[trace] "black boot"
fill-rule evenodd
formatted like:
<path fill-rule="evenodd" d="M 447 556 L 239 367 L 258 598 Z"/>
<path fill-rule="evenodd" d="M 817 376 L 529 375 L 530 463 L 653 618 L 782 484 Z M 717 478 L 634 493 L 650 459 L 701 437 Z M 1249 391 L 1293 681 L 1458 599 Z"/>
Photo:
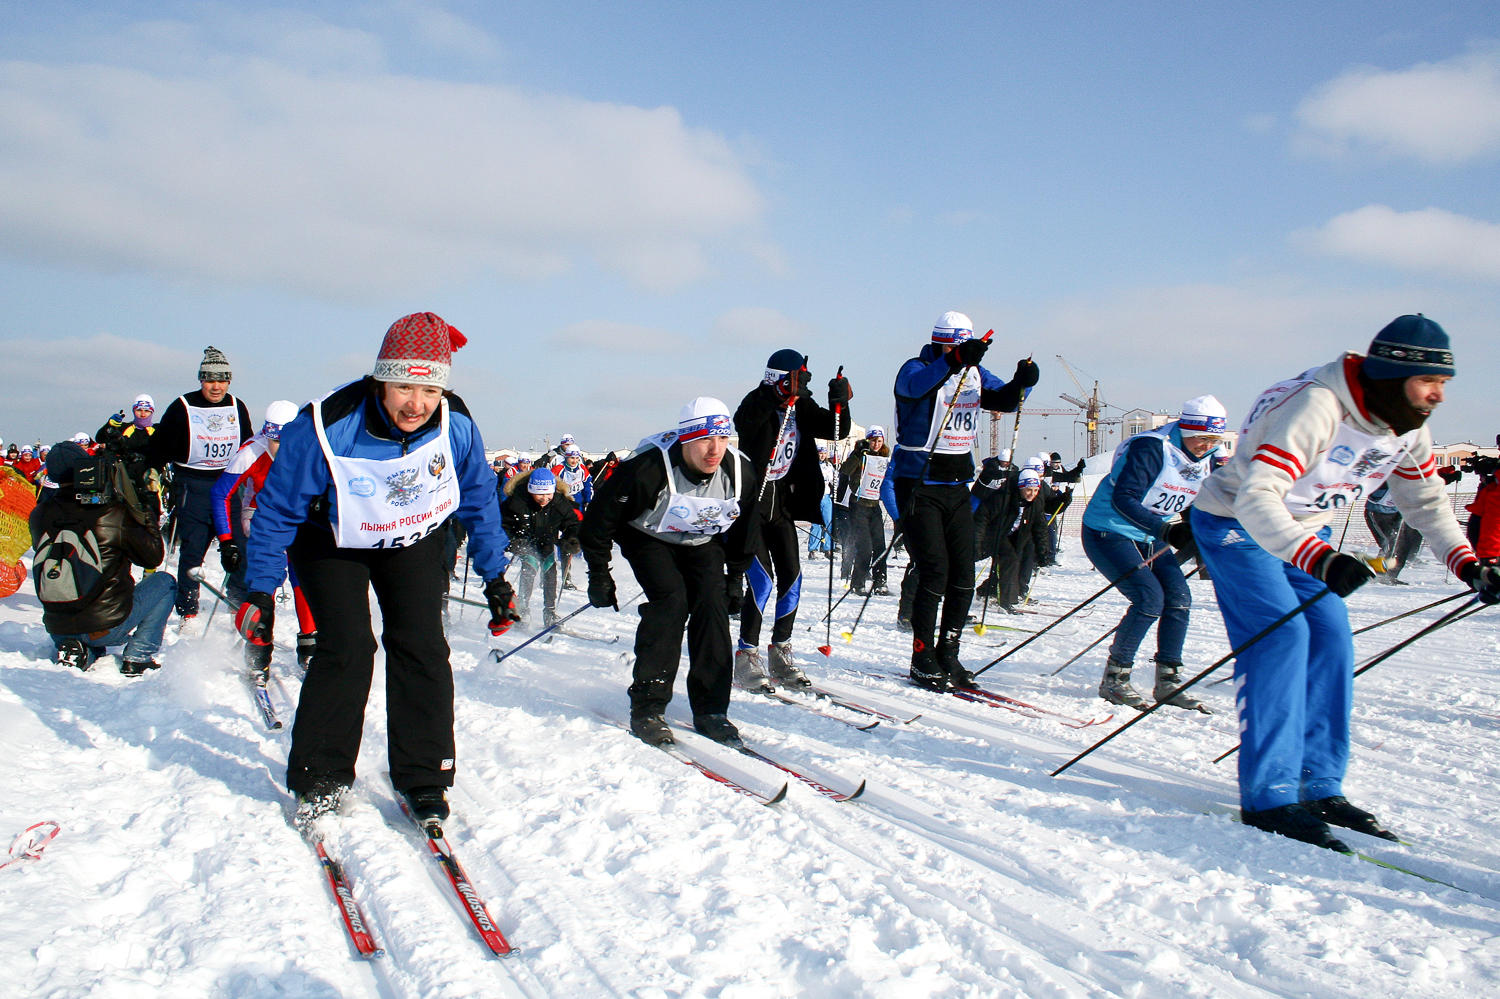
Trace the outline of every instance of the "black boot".
<path fill-rule="evenodd" d="M 939 692 L 945 692 L 950 688 L 951 680 L 949 673 L 938 661 L 934 650 L 918 642 L 914 642 L 914 650 L 911 661 L 910 678 L 913 683 L 920 687 Z"/>
<path fill-rule="evenodd" d="M 1305 808 L 1326 823 L 1339 826 L 1372 836 L 1395 842 L 1400 842 L 1398 836 L 1382 826 L 1373 814 L 1351 804 L 1343 795 L 1313 801 L 1303 802 Z"/>
<path fill-rule="evenodd" d="M 1344 842 L 1335 837 L 1323 819 L 1300 803 L 1256 811 L 1241 810 L 1241 819 L 1247 825 L 1269 832 L 1346 854 L 1354 852 Z"/>
<path fill-rule="evenodd" d="M 445 788 L 441 786 L 425 786 L 408 789 L 402 793 L 419 824 L 428 827 L 435 825 L 448 818 L 450 811 L 445 795 Z"/>
<path fill-rule="evenodd" d="M 259 644 L 247 642 L 244 648 L 244 662 L 252 680 L 259 684 L 264 685 L 269 677 L 270 664 L 272 659 L 273 646 L 269 643 Z"/>
<path fill-rule="evenodd" d="M 974 675 L 964 667 L 959 658 L 961 629 L 951 628 L 941 630 L 936 649 L 936 658 L 938 667 L 946 672 L 953 687 L 957 688 L 970 687 L 974 682 Z"/>
<path fill-rule="evenodd" d="M 649 745 L 659 747 L 673 745 L 675 741 L 669 726 L 661 712 L 649 708 L 639 712 L 632 711 L 630 721 L 630 730 L 633 735 Z"/>
<path fill-rule="evenodd" d="M 737 748 L 743 744 L 737 728 L 730 722 L 725 714 L 712 713 L 710 714 L 695 715 L 693 724 L 695 731 L 709 739 L 728 746 Z"/>

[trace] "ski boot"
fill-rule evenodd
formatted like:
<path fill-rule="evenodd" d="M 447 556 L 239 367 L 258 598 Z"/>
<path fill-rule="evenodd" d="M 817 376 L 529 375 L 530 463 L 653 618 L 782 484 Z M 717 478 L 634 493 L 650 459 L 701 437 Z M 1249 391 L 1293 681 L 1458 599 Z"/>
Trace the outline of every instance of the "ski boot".
<path fill-rule="evenodd" d="M 445 795 L 445 788 L 441 786 L 421 786 L 402 792 L 408 806 L 419 824 L 432 835 L 441 836 L 441 822 L 449 817 L 450 811 Z"/>
<path fill-rule="evenodd" d="M 127 659 L 123 660 L 120 667 L 121 674 L 126 676 L 137 677 L 148 671 L 160 668 L 160 664 L 148 658 L 139 660 Z"/>
<path fill-rule="evenodd" d="M 734 664 L 734 684 L 744 690 L 756 693 L 769 693 L 775 688 L 765 672 L 758 648 L 744 648 L 736 650 Z"/>
<path fill-rule="evenodd" d="M 1173 691 L 1181 685 L 1180 674 L 1182 663 L 1162 659 L 1158 657 L 1153 660 L 1156 666 L 1156 676 L 1153 696 L 1156 701 L 1187 710 L 1195 710 L 1207 714 L 1214 713 L 1207 705 L 1186 693 L 1181 693 L 1171 696 Z"/>
<path fill-rule="evenodd" d="M 306 837 L 312 837 L 314 823 L 323 816 L 339 809 L 350 786 L 331 778 L 317 778 L 304 790 L 297 792 L 297 805 L 292 824 Z"/>
<path fill-rule="evenodd" d="M 247 642 L 244 648 L 244 660 L 250 679 L 259 686 L 264 686 L 269 678 L 273 647 L 270 643 L 262 644 Z"/>
<path fill-rule="evenodd" d="M 559 623 L 560 618 L 555 609 L 545 609 L 543 613 L 543 624 L 544 628 L 551 628 Z"/>
<path fill-rule="evenodd" d="M 657 747 L 669 746 L 676 743 L 669 726 L 660 710 L 648 708 L 638 711 L 633 709 L 630 718 L 630 730 L 632 734 L 646 744 Z"/>
<path fill-rule="evenodd" d="M 949 673 L 939 662 L 933 649 L 924 645 L 920 640 L 914 640 L 914 649 L 911 661 L 909 677 L 916 686 L 939 692 L 945 692 L 950 688 L 951 680 Z"/>
<path fill-rule="evenodd" d="M 1098 692 L 1100 697 L 1111 703 L 1130 707 L 1140 711 L 1145 711 L 1149 705 L 1131 685 L 1130 680 L 1133 663 L 1123 663 L 1109 657 Z"/>
<path fill-rule="evenodd" d="M 974 675 L 964 667 L 959 659 L 960 639 L 961 629 L 950 629 L 940 631 L 936 649 L 936 661 L 939 669 L 946 671 L 952 686 L 956 688 L 971 687 L 974 682 Z"/>
<path fill-rule="evenodd" d="M 72 667 L 82 671 L 87 671 L 91 668 L 92 660 L 89 648 L 79 639 L 63 639 L 57 645 L 53 659 L 55 663 Z"/>
<path fill-rule="evenodd" d="M 715 742 L 734 748 L 744 746 L 737 728 L 728 719 L 726 714 L 714 713 L 710 714 L 695 715 L 693 723 L 695 731 Z"/>
<path fill-rule="evenodd" d="M 768 646 L 768 662 L 770 678 L 776 683 L 791 687 L 811 687 L 811 682 L 801 669 L 793 662 L 791 644 L 791 642 L 773 643 Z"/>
<path fill-rule="evenodd" d="M 305 671 L 311 666 L 317 643 L 317 632 L 299 633 L 297 637 L 297 661 L 300 667 Z"/>
<path fill-rule="evenodd" d="M 1332 833 L 1325 821 L 1304 805 L 1299 803 L 1256 811 L 1241 810 L 1241 819 L 1244 824 L 1269 832 L 1342 853 L 1353 853 L 1352 849 Z"/>
<path fill-rule="evenodd" d="M 1382 826 L 1373 814 L 1353 805 L 1343 795 L 1301 803 L 1308 811 L 1326 823 L 1346 828 L 1375 837 L 1400 843 L 1398 836 Z"/>

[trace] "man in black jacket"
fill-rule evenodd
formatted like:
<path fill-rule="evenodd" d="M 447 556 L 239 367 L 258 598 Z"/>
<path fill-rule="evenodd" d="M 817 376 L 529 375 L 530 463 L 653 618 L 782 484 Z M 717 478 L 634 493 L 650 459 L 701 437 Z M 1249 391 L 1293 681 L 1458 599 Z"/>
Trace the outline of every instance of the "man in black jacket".
<path fill-rule="evenodd" d="M 232 375 L 227 356 L 211 345 L 205 349 L 198 373 L 200 389 L 178 397 L 166 408 L 149 444 L 150 465 L 158 470 L 172 464 L 175 537 L 180 546 L 178 590 L 175 609 L 184 620 L 196 616 L 199 606 L 199 582 L 190 576 L 190 569 L 200 567 L 209 546 L 217 535 L 213 514 L 212 488 L 220 473 L 254 432 L 248 407 L 228 391 Z M 242 597 L 242 573 L 230 577 L 230 598 Z M 239 520 L 238 501 L 234 502 L 230 520 Z"/>
<path fill-rule="evenodd" d="M 35 507 L 28 522 L 35 555 L 33 574 L 37 595 L 43 606 L 43 622 L 56 647 L 54 661 L 86 671 L 111 646 L 125 645 L 121 672 L 134 677 L 154 668 L 176 589 L 175 579 L 166 572 L 154 572 L 137 585 L 132 577 L 132 564 L 149 570 L 161 564 L 165 553 L 156 517 L 144 510 L 119 459 L 107 452 L 96 457 L 77 444 L 65 441 L 49 450 L 44 501 Z"/>
<path fill-rule="evenodd" d="M 731 685 L 731 649 L 726 598 L 726 566 L 742 568 L 748 560 L 754 519 L 753 472 L 745 456 L 727 445 L 732 426 L 725 403 L 703 396 L 684 406 L 677 429 L 648 439 L 601 484 L 585 514 L 579 538 L 589 575 L 588 596 L 593 607 L 619 606 L 610 569 L 613 543 L 617 542 L 645 593 L 635 640 L 633 681 L 629 689 L 631 732 L 650 745 L 670 745 L 674 739 L 663 715 L 672 694 L 686 628 L 689 654 L 688 694 L 696 731 L 717 741 L 734 744 L 740 736 L 727 717 Z"/>
<path fill-rule="evenodd" d="M 821 500 L 826 488 L 819 464 L 816 439 L 839 440 L 847 436 L 852 421 L 847 403 L 852 395 L 847 379 L 840 374 L 828 382 L 828 410 L 816 403 L 806 386 L 809 378 L 805 355 L 786 347 L 770 356 L 761 384 L 744 397 L 733 418 L 740 450 L 752 460 L 759 503 L 758 543 L 746 574 L 746 589 L 740 615 L 740 634 L 735 659 L 735 683 L 746 690 L 765 692 L 773 689 L 773 681 L 807 687 L 810 681 L 793 662 L 790 642 L 800 597 L 801 567 L 796 521 L 821 522 Z M 776 596 L 773 630 L 769 647 L 769 679 L 760 658 L 759 645 L 764 610 L 772 593 L 773 579 Z"/>

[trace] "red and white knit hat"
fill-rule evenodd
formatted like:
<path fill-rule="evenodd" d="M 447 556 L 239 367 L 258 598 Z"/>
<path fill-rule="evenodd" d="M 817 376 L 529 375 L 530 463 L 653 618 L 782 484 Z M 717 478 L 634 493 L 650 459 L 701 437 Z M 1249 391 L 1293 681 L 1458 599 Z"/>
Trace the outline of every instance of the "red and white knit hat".
<path fill-rule="evenodd" d="M 467 343 L 466 337 L 435 314 L 428 312 L 408 315 L 396 321 L 386 332 L 372 375 L 378 381 L 422 385 L 432 385 L 447 389 L 451 367 L 451 353 Z"/>

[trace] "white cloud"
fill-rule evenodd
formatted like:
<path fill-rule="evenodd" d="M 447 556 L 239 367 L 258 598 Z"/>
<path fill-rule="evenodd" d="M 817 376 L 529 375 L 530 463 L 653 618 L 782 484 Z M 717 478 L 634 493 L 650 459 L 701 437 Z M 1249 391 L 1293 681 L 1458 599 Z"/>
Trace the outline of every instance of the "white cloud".
<path fill-rule="evenodd" d="M 54 339 L 21 336 L 0 342 L 0 356 L 5 357 L 7 370 L 18 377 L 8 378 L 0 436 L 6 439 L 40 440 L 47 445 L 81 431 L 92 434 L 114 413 L 129 406 L 132 399 L 143 391 L 153 394 L 160 413 L 171 400 L 158 393 L 165 373 L 179 373 L 184 389 L 197 387 L 194 378 L 199 354 L 102 333 L 89 336 Z"/>
<path fill-rule="evenodd" d="M 567 351 L 590 352 L 594 351 L 623 352 L 631 356 L 642 354 L 669 355 L 682 352 L 690 346 L 690 339 L 685 335 L 654 327 L 604 320 L 586 320 L 566 326 L 555 333 L 553 338 L 558 346 Z"/>
<path fill-rule="evenodd" d="M 1463 216 L 1437 208 L 1401 212 L 1384 205 L 1369 205 L 1328 220 L 1321 228 L 1296 234 L 1294 240 L 1323 254 L 1414 271 L 1418 271 L 1500 282 L 1500 225 Z"/>
<path fill-rule="evenodd" d="M 673 107 L 642 108 L 530 93 L 522 88 L 404 76 L 384 69 L 376 36 L 302 19 L 273 38 L 257 37 L 261 54 L 202 53 L 146 65 L 0 63 L 0 251 L 22 259 L 288 288 L 318 297 L 351 298 L 376 293 L 422 293 L 484 275 L 537 280 L 591 260 L 651 289 L 670 290 L 707 274 L 706 251 L 719 241 L 742 242 L 755 230 L 763 201 L 741 158 L 722 136 L 689 126 Z M 158 41 L 183 34 L 169 22 L 133 29 Z M 452 37 L 453 23 L 428 21 L 427 30 Z M 307 57 L 318 49 L 333 54 L 320 62 Z"/>
<path fill-rule="evenodd" d="M 733 344 L 739 347 L 768 346 L 772 348 L 791 347 L 806 352 L 812 349 L 807 345 L 814 341 L 816 330 L 811 324 L 789 317 L 775 309 L 763 307 L 743 307 L 730 310 L 720 315 L 714 324 L 713 337 L 716 342 Z"/>
<path fill-rule="evenodd" d="M 1352 70 L 1319 87 L 1300 104 L 1295 115 L 1303 130 L 1299 138 L 1304 147 L 1327 153 L 1356 152 L 1369 148 L 1379 153 L 1412 157 L 1431 164 L 1456 164 L 1494 155 L 1500 148 L 1500 48 L 1488 47 L 1436 63 L 1421 63 L 1407 69 L 1390 71 L 1367 67 Z"/>

